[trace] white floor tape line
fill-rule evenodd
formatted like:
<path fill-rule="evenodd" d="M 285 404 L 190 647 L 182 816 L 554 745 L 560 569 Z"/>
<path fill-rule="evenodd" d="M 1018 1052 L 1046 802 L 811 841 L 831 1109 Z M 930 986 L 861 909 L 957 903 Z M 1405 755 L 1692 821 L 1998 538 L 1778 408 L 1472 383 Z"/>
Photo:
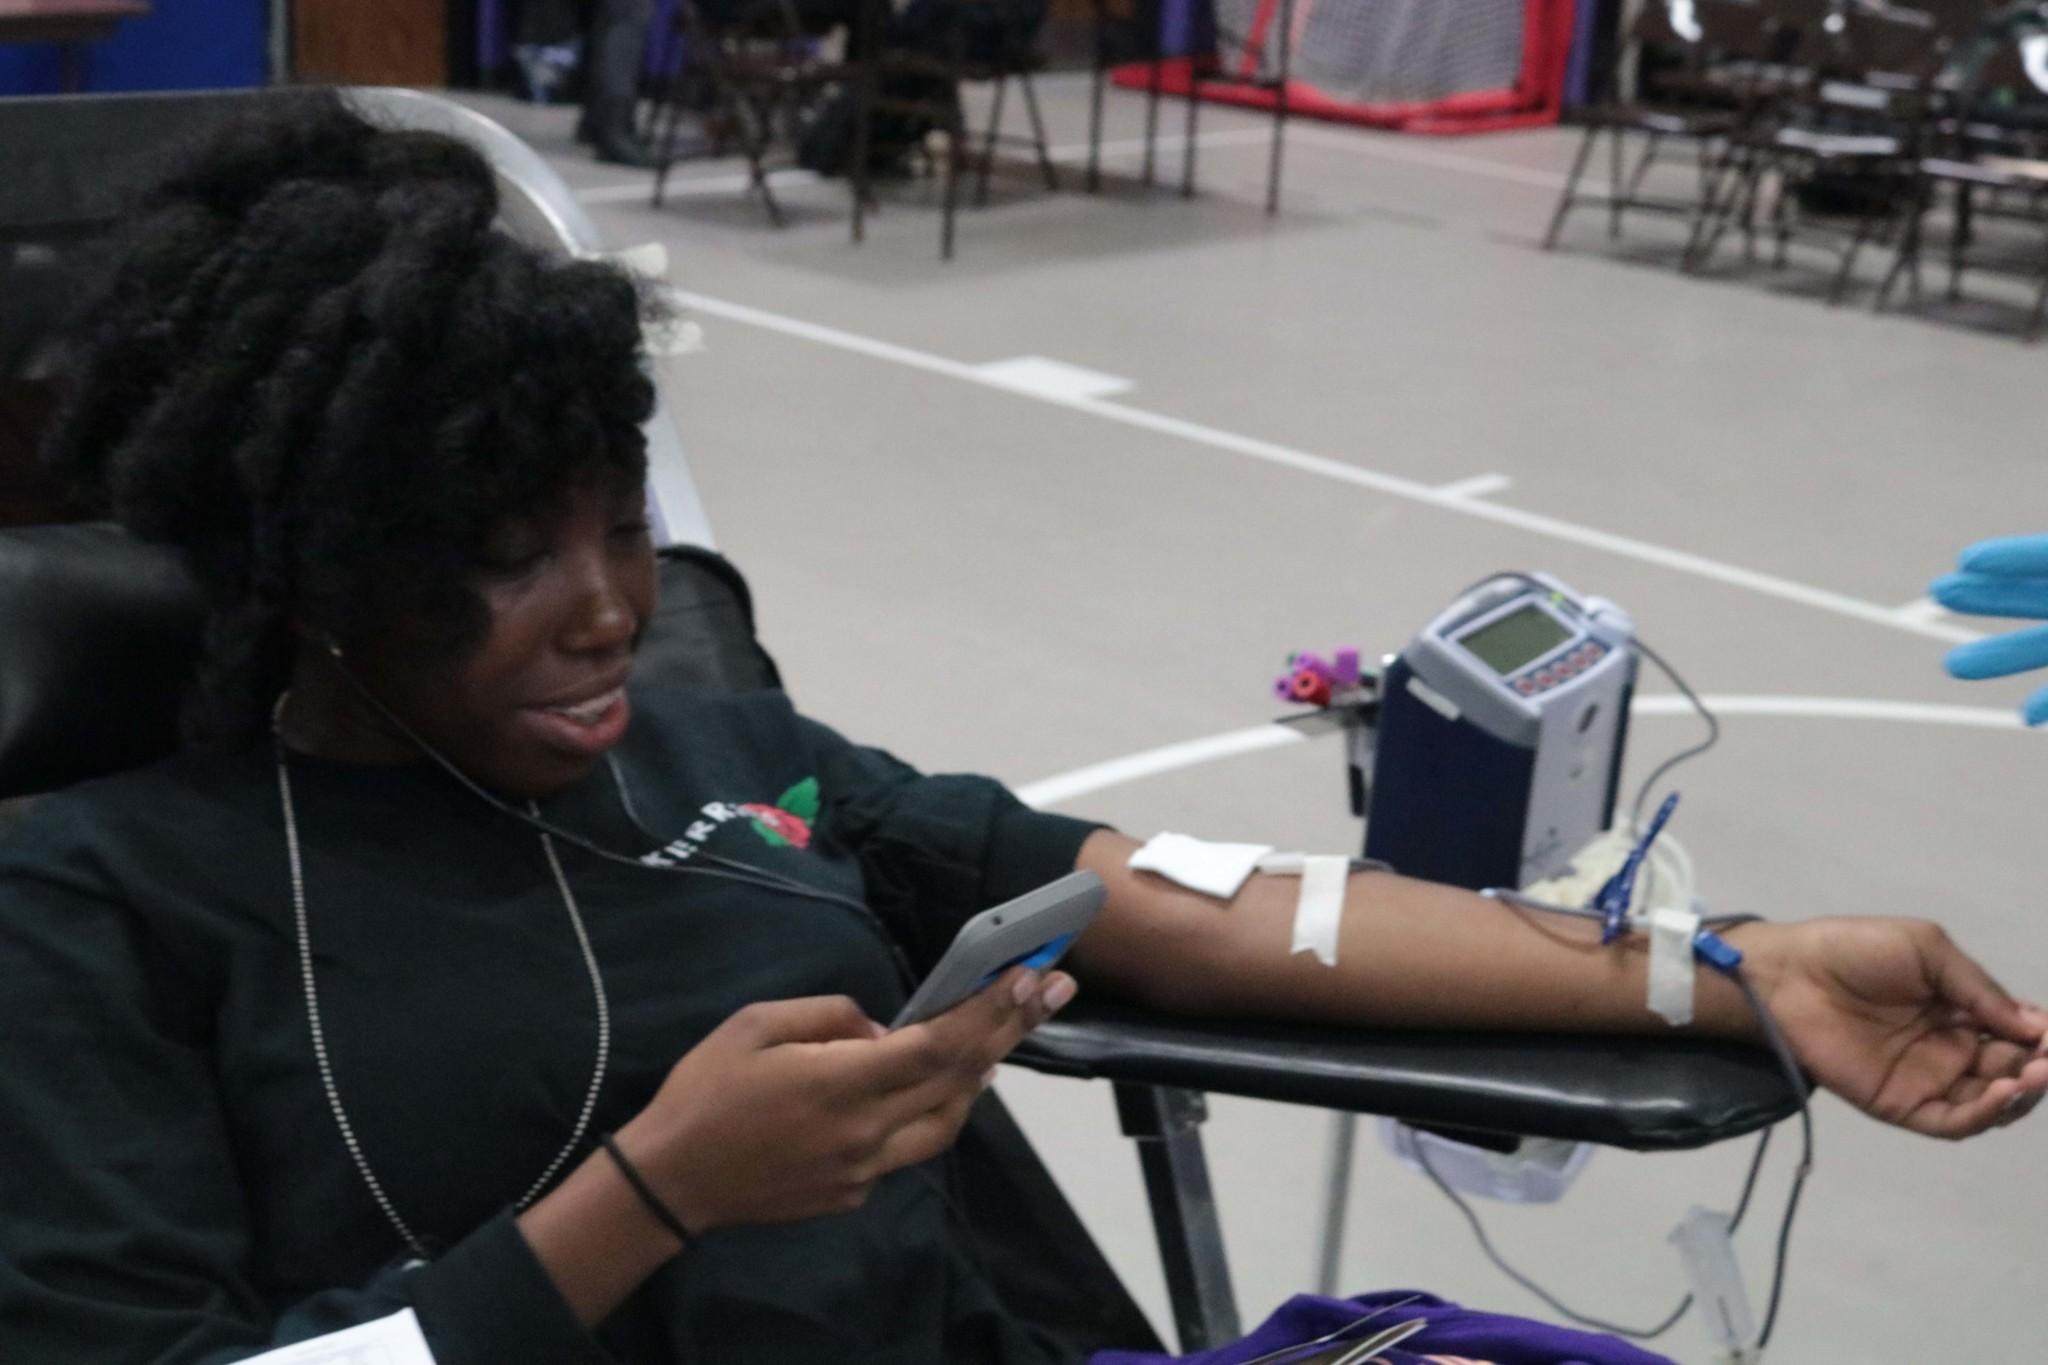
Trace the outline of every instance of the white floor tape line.
<path fill-rule="evenodd" d="M 1221 759 L 1303 743 L 1310 737 L 1285 725 L 1269 723 L 1138 752 L 1018 786 L 1014 792 L 1033 808 L 1047 808 L 1112 787 Z M 2017 714 L 2009 709 L 1898 702 L 1869 699 L 1734 694 L 1705 696 L 1703 700 L 1718 716 L 1784 719 L 1812 719 L 1917 724 L 2001 730 L 2026 729 Z M 1631 709 L 1637 718 L 1692 716 L 1692 705 L 1677 693 L 1637 696 Z"/>
<path fill-rule="evenodd" d="M 1587 547 L 1862 621 L 1950 643 L 1978 639 L 1979 633 L 1948 621 L 1901 616 L 1897 608 L 1684 551 L 1455 492 L 1265 440 L 1103 398 L 1020 389 L 991 377 L 980 367 L 894 343 L 691 291 L 676 291 L 679 302 L 703 316 L 721 318 L 1065 408 L 1285 468 Z"/>

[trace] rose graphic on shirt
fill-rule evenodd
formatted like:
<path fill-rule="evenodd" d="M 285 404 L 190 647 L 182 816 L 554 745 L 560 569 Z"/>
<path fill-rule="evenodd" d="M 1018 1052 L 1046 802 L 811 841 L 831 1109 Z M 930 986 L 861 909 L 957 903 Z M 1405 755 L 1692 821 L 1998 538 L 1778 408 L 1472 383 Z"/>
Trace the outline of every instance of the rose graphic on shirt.
<path fill-rule="evenodd" d="M 782 793 L 772 805 L 748 803 L 739 807 L 740 811 L 751 818 L 752 828 L 768 845 L 806 849 L 811 839 L 811 823 L 817 815 L 819 804 L 818 783 L 814 777 L 805 779 Z"/>

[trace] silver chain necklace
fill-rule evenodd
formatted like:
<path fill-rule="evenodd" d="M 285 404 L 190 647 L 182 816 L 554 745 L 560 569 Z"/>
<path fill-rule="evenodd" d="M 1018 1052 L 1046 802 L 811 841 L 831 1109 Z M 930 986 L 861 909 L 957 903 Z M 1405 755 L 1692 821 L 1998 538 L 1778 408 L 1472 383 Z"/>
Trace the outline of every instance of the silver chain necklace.
<path fill-rule="evenodd" d="M 298 955 L 314 1053 L 325 1094 L 347 1151 L 380 1210 L 418 1258 L 432 1259 L 424 1242 L 411 1230 L 373 1171 L 343 1105 L 326 1043 L 313 964 L 301 850 L 286 752 L 281 732 L 281 717 L 289 692 L 280 696 L 272 714 L 278 782 L 288 853 Z M 611 1033 L 609 1005 L 603 979 L 577 903 L 550 836 L 543 832 L 538 838 L 575 933 L 591 983 L 597 1011 L 597 1047 L 593 1074 L 572 1135 L 514 1206 L 516 1211 L 525 1212 L 580 1146 L 589 1125 L 607 1071 Z M 537 805 L 528 802 L 528 812 L 538 819 Z"/>

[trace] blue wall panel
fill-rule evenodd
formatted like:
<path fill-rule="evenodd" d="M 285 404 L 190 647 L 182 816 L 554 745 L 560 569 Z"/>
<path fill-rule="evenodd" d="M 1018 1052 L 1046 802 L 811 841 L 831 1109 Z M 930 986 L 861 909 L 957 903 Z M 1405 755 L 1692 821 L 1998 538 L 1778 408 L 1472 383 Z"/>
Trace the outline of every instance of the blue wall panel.
<path fill-rule="evenodd" d="M 96 92 L 230 88 L 260 85 L 266 80 L 267 0 L 157 0 L 150 16 L 123 22 L 109 41 L 83 47 L 82 64 L 86 90 Z M 61 68 L 59 51 L 53 45 L 0 44 L 0 95 L 49 94 L 60 90 Z"/>

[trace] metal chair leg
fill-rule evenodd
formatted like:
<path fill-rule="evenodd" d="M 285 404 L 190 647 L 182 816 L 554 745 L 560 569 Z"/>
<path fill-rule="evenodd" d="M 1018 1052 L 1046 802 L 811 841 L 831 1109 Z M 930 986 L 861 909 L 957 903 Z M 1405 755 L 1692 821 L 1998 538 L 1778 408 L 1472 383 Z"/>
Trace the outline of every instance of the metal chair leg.
<path fill-rule="evenodd" d="M 976 206 L 986 206 L 989 186 L 999 133 L 1005 94 L 1008 84 L 1008 76 L 998 75 L 995 79 L 991 114 L 979 161 L 975 197 Z"/>
<path fill-rule="evenodd" d="M 853 145 L 848 173 L 853 200 L 851 238 L 857 245 L 865 241 L 865 220 L 869 199 L 869 157 L 870 129 L 876 82 L 872 69 L 864 69 L 855 76 L 855 121 Z"/>
<path fill-rule="evenodd" d="M 1791 233 L 1790 213 L 1793 197 L 1787 180 L 1781 175 L 1776 185 L 1771 207 L 1770 220 L 1774 246 L 1771 266 L 1772 270 L 1782 270 L 1786 267 Z"/>
<path fill-rule="evenodd" d="M 1036 155 L 1048 190 L 1057 192 L 1060 187 L 1057 171 L 1051 156 L 1049 140 L 1033 83 L 1028 72 L 1020 72 L 1017 76 L 1031 123 Z"/>
<path fill-rule="evenodd" d="M 1155 33 L 1153 54 L 1150 60 L 1142 170 L 1142 182 L 1149 187 L 1154 183 L 1155 167 L 1155 147 L 1163 70 L 1163 55 L 1158 48 L 1159 38 Z"/>
<path fill-rule="evenodd" d="M 1191 56 L 1188 69 L 1189 86 L 1184 113 L 1183 146 L 1183 168 L 1181 190 L 1181 198 L 1192 198 L 1194 193 L 1198 139 L 1198 120 L 1202 97 L 1200 76 Z"/>
<path fill-rule="evenodd" d="M 1893 263 L 1880 285 L 1873 303 L 1873 312 L 1882 313 L 1888 307 L 1890 298 L 1899 280 L 1910 271 L 1917 282 L 1918 258 L 1921 248 L 1923 221 L 1929 206 L 1930 192 L 1924 184 L 1915 187 L 1902 211 L 1904 216 Z"/>
<path fill-rule="evenodd" d="M 1202 1351 L 1239 1338 L 1241 1331 L 1213 1193 L 1200 1140 L 1200 1125 L 1206 1118 L 1206 1102 L 1201 1092 L 1117 1082 L 1114 1087 L 1123 1132 L 1137 1144 L 1182 1353 Z"/>
<path fill-rule="evenodd" d="M 1973 194 L 1970 185 L 1958 183 L 1956 187 L 1957 197 L 1954 222 L 1951 229 L 1950 248 L 1950 273 L 1947 297 L 1952 304 L 1961 300 L 1965 252 L 1972 236 L 1972 218 Z"/>
<path fill-rule="evenodd" d="M 1278 21 L 1280 25 L 1280 59 L 1275 98 L 1273 132 L 1270 152 L 1266 211 L 1269 216 L 1277 214 L 1280 194 L 1284 132 L 1290 109 L 1289 87 L 1291 75 L 1294 0 L 1281 0 Z"/>
<path fill-rule="evenodd" d="M 951 261 L 954 255 L 955 229 L 960 173 L 968 153 L 968 133 L 964 114 L 956 100 L 947 130 L 948 140 L 943 191 L 941 257 L 943 261 Z"/>
<path fill-rule="evenodd" d="M 1091 97 L 1088 162 L 1084 188 L 1090 194 L 1100 190 L 1100 168 L 1104 107 L 1107 79 L 1106 23 L 1106 0 L 1095 0 L 1095 29 L 1094 64 Z"/>
<path fill-rule="evenodd" d="M 1870 240 L 1877 218 L 1867 214 L 1860 218 L 1857 229 L 1843 255 L 1843 259 L 1831 285 L 1828 301 L 1831 306 L 1839 305 L 1845 297 L 1852 278 L 1854 265 L 1864 245 Z"/>
<path fill-rule="evenodd" d="M 1624 141 L 1622 129 L 1618 126 L 1611 131 L 1609 164 L 1609 217 L 1608 234 L 1610 241 L 1619 241 L 1622 229 L 1622 201 L 1624 194 Z"/>
<path fill-rule="evenodd" d="M 763 110 L 742 99 L 736 99 L 735 118 L 742 141 L 742 149 L 748 164 L 750 189 L 758 191 L 771 222 L 777 229 L 786 226 L 786 217 L 769 183 L 766 167 L 766 159 L 774 111 L 772 102 Z"/>
<path fill-rule="evenodd" d="M 2029 343 L 2037 342 L 2043 329 L 2044 312 L 2048 312 L 2048 243 L 2044 243 L 2044 258 L 2039 285 L 2024 335 L 2024 340 Z"/>
<path fill-rule="evenodd" d="M 1697 214 L 1692 235 L 1682 259 L 1683 268 L 1692 271 L 1702 270 L 1717 248 L 1722 237 L 1743 208 L 1745 194 L 1750 193 L 1752 199 L 1753 178 L 1759 173 L 1756 161 L 1731 159 L 1729 165 L 1718 175 L 1716 183 Z M 1719 193 L 1724 182 L 1728 187 L 1725 199 Z"/>
<path fill-rule="evenodd" d="M 1323 1210 L 1315 1292 L 1326 1297 L 1337 1297 L 1340 1292 L 1339 1279 L 1356 1139 L 1357 1115 L 1347 1112 L 1332 1113 L 1325 1176 L 1325 1206 Z"/>
<path fill-rule="evenodd" d="M 1647 135 L 1646 146 L 1630 177 L 1626 192 L 1626 199 L 1634 200 L 1645 179 L 1649 169 L 1661 148 L 1664 134 L 1652 132 Z"/>
<path fill-rule="evenodd" d="M 1558 202 L 1542 242 L 1543 250 L 1554 250 L 1566 216 L 1575 203 L 1577 187 L 1590 159 L 1594 144 L 1601 130 L 1598 122 L 1589 125 L 1579 147 Z"/>

